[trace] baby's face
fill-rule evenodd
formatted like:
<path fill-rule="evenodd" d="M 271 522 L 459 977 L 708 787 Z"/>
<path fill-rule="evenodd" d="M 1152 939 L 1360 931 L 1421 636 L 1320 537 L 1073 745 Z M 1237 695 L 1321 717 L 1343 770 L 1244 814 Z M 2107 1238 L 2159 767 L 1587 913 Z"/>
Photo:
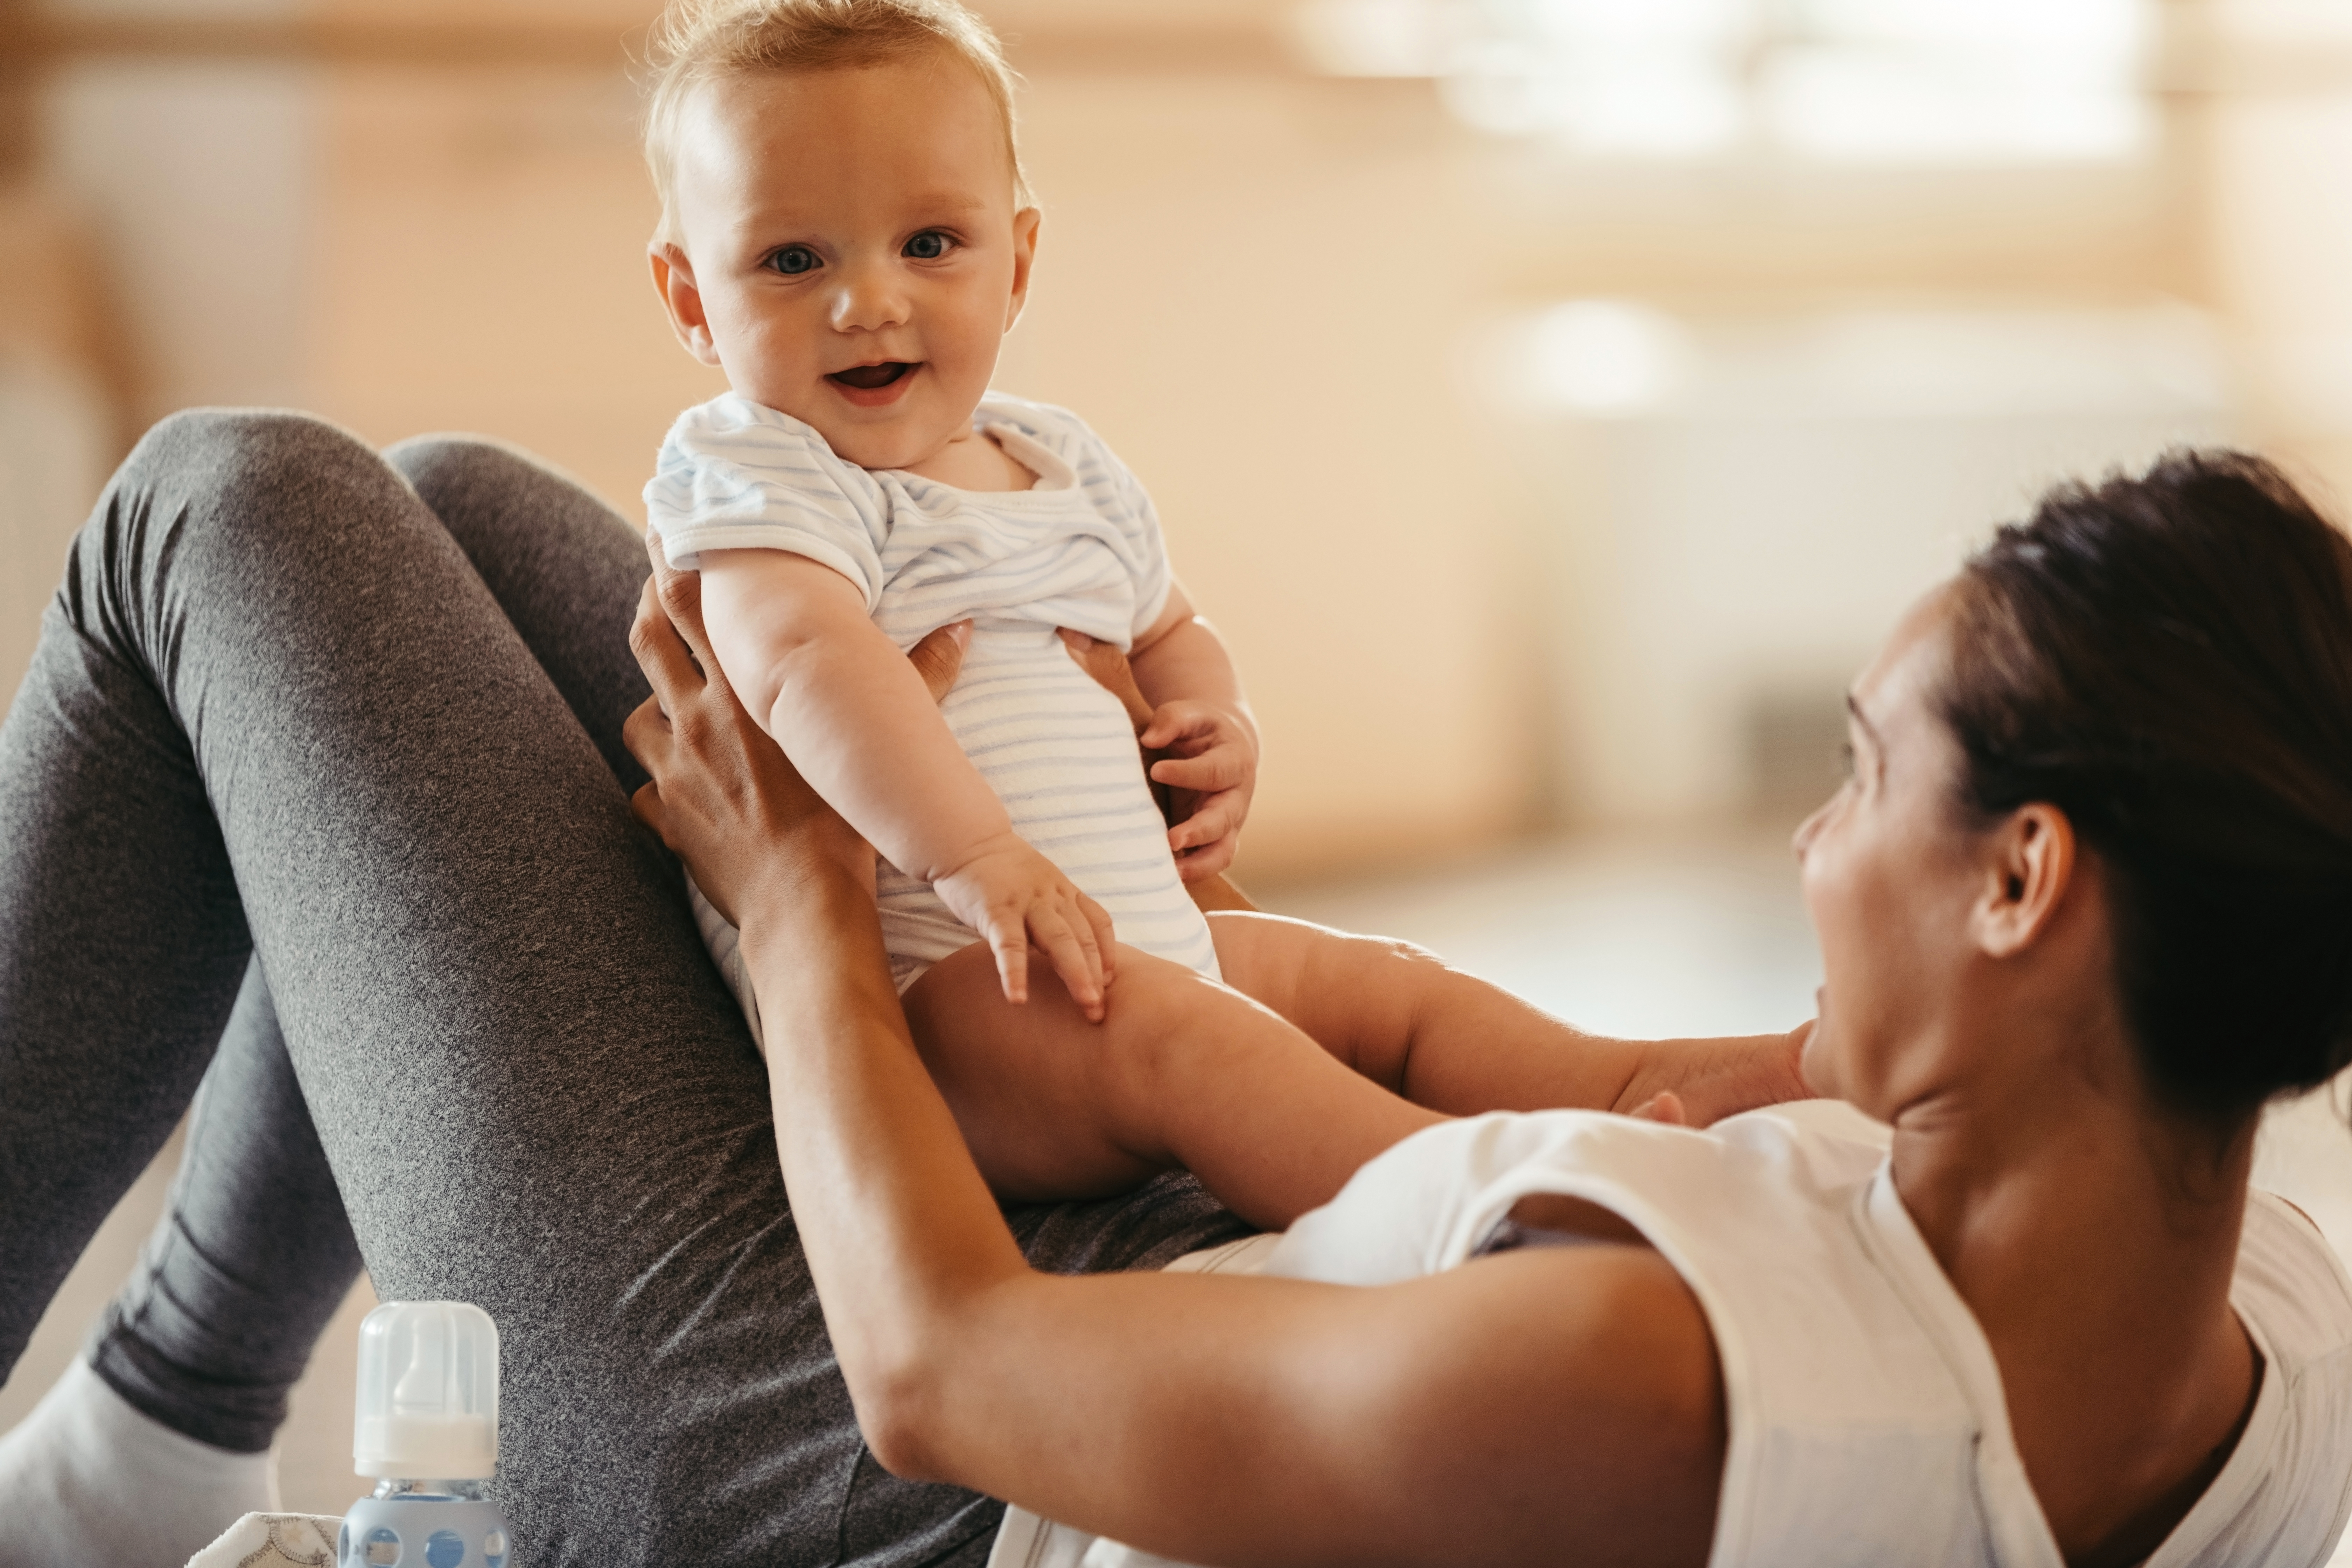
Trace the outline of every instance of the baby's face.
<path fill-rule="evenodd" d="M 1034 209 L 1014 211 L 1013 174 L 1002 126 L 986 89 L 961 62 L 947 56 L 868 68 L 755 75 L 716 81 L 696 95 L 681 120 L 673 190 L 679 245 L 654 247 L 654 270 L 681 338 L 697 356 L 723 368 L 737 393 L 814 426 L 843 458 L 870 469 L 913 468 L 965 435 L 1024 296 L 1038 221 Z"/>

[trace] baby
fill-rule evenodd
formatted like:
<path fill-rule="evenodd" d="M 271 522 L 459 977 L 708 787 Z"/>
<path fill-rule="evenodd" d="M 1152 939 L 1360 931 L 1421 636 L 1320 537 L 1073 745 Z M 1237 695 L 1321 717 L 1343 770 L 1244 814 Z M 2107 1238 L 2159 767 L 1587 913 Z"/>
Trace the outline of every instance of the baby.
<path fill-rule="evenodd" d="M 814 784 L 882 853 L 881 919 L 900 990 L 979 935 L 992 949 L 1007 999 L 1024 999 L 1030 949 L 1045 953 L 1087 1016 L 1102 1018 L 1118 941 L 1216 976 L 1217 949 L 1184 884 L 1229 863 L 1254 782 L 1257 739 L 1229 658 L 1173 578 L 1149 496 L 1097 437 L 1068 413 L 988 392 L 1001 342 L 1024 300 L 1039 226 L 1013 149 L 1007 73 L 983 26 L 954 5 L 913 0 L 773 0 L 674 12 L 671 59 L 651 107 L 648 149 L 665 202 L 653 270 L 680 338 L 736 389 L 679 418 L 645 498 L 672 564 L 700 566 L 714 647 L 744 700 Z M 1076 666 L 1057 632 L 1063 626 L 1124 647 L 1154 714 L 1144 743 L 1173 752 L 1153 776 L 1198 803 L 1170 830 L 1144 778 L 1126 710 Z M 900 654 L 934 627 L 967 618 L 972 625 L 962 679 L 938 708 Z M 748 1012 L 757 1015 L 724 922 L 698 899 L 698 913 Z"/>
<path fill-rule="evenodd" d="M 1178 1037 L 1236 1039 L 1283 1016 L 1282 1038 L 1330 1070 L 1330 1056 L 1441 1109 L 1610 1101 L 1636 1078 L 1634 1060 L 1407 950 L 1259 915 L 1203 916 L 1185 889 L 1227 865 L 1248 808 L 1259 742 L 1229 656 L 1173 578 L 1150 497 L 1103 443 L 1072 414 L 990 391 L 1002 341 L 1024 306 L 1039 231 L 1014 145 L 1008 74 L 989 32 L 952 0 L 707 0 L 671 12 L 646 142 L 663 206 L 651 268 L 677 337 L 733 388 L 677 420 L 646 493 L 650 522 L 671 565 L 698 570 L 710 647 L 742 702 L 822 795 L 876 847 L 882 931 L 912 1026 L 991 1180 L 1009 1195 L 1068 1196 L 1139 1173 L 1116 1158 L 1008 1152 L 976 1127 L 981 1099 L 1118 1052 L 1162 1052 Z M 1125 648 L 1152 718 L 1140 742 L 1172 753 L 1150 772 L 1192 808 L 1171 829 L 1158 810 L 1126 709 L 1072 660 L 1061 627 Z M 936 704 L 903 653 L 936 627 L 967 621 L 970 645 L 956 685 Z M 696 892 L 698 919 L 757 1033 L 759 1010 L 727 922 Z M 1095 1038 L 1052 997 L 1026 1006 L 1032 949 L 1048 960 Z M 995 1070 L 1016 1058 L 1043 1064 L 1035 1075 Z M 1033 1095 L 1029 1121 L 1059 1124 Z"/>

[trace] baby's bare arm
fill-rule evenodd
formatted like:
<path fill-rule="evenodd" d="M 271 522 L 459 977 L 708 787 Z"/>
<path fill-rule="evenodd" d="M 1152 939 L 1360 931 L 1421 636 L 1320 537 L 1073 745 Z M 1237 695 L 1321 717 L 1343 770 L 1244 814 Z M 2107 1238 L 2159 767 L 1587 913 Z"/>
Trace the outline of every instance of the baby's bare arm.
<path fill-rule="evenodd" d="M 1026 999 L 1026 953 L 1031 942 L 1046 952 L 1082 1007 L 1098 1013 L 1111 934 L 1108 918 L 1043 857 L 1017 837 L 1004 806 L 957 743 L 922 679 L 870 618 L 862 594 L 845 576 L 808 558 L 772 549 L 705 552 L 701 592 L 711 647 L 743 703 L 822 797 L 896 867 L 933 883 L 954 914 L 989 942 L 1009 999 Z"/>
<path fill-rule="evenodd" d="M 1230 656 L 1213 627 L 1196 615 L 1181 584 L 1173 584 L 1160 618 L 1138 638 L 1130 660 L 1136 680 L 1151 713 L 1139 738 L 1149 752 L 1159 753 L 1149 768 L 1151 781 L 1170 791 L 1174 806 L 1169 840 L 1185 882 L 1195 883 L 1222 872 L 1232 861 L 1253 795 L 1261 748 L 1259 733 Z"/>
<path fill-rule="evenodd" d="M 777 550 L 709 551 L 703 558 L 703 597 L 711 646 L 746 708 L 784 751 L 814 788 L 890 862 L 912 875 L 934 880 L 967 859 L 987 840 L 1012 832 L 1006 810 L 958 745 L 919 674 L 870 617 L 859 589 L 842 574 L 808 558 Z"/>
<path fill-rule="evenodd" d="M 1166 605 L 1155 623 L 1137 638 L 1129 660 L 1143 698 L 1155 709 L 1171 700 L 1189 700 L 1213 704 L 1235 714 L 1255 744 L 1258 734 L 1230 653 L 1213 626 L 1196 612 L 1180 584 L 1171 585 Z"/>

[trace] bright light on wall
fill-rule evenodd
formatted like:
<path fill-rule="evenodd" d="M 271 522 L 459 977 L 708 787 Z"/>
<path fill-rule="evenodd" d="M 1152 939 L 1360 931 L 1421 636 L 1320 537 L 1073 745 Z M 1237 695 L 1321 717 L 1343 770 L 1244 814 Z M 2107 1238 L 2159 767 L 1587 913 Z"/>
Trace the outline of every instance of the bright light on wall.
<path fill-rule="evenodd" d="M 1690 352 L 1685 329 L 1673 317 L 1648 306 L 1618 300 L 1581 300 L 1556 305 L 1528 321 L 1519 344 L 1520 379 L 1529 403 L 1538 410 L 1592 417 L 1623 417 L 1653 412 L 1673 396 L 1684 380 Z"/>
<path fill-rule="evenodd" d="M 1801 9 L 1810 40 L 1774 50 L 1759 79 L 1762 111 L 1772 137 L 1797 152 L 1833 160 L 1897 163 L 2115 159 L 2128 156 L 2143 144 L 2151 129 L 2149 106 L 2137 81 L 2147 18 L 2141 0 L 1807 0 Z"/>
<path fill-rule="evenodd" d="M 2138 78 L 2151 25 L 2151 0 L 1313 0 L 1296 12 L 1300 41 L 1314 62 L 1331 74 L 1436 77 L 1448 105 L 1465 122 L 1495 134 L 1545 139 L 1583 154 L 1679 159 L 1709 158 L 1757 144 L 1819 161 L 1916 164 L 2120 160 L 2147 145 L 2154 118 Z"/>

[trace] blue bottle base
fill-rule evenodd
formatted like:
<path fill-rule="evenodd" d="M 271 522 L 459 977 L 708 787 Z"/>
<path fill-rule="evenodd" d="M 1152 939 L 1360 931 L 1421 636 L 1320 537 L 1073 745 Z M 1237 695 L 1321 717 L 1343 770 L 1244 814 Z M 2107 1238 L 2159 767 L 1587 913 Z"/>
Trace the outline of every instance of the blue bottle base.
<path fill-rule="evenodd" d="M 337 1568 L 506 1568 L 512 1549 L 508 1523 L 495 1503 L 464 1499 L 399 1497 L 360 1499 L 347 1513 L 337 1543 Z"/>

